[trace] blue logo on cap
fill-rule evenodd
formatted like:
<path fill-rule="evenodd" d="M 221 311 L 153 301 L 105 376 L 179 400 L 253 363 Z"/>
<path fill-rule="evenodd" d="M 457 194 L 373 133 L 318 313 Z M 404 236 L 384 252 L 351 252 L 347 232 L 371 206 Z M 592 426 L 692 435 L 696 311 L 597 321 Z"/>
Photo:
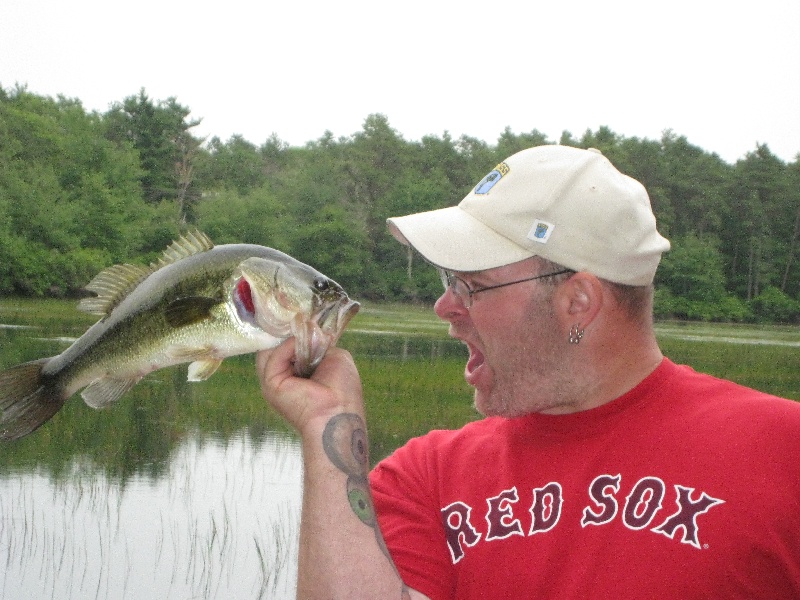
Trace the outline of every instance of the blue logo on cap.
<path fill-rule="evenodd" d="M 548 224 L 539 221 L 536 225 L 531 236 L 537 239 L 542 239 L 547 237 L 549 226 Z"/>
<path fill-rule="evenodd" d="M 510 171 L 509 167 L 504 163 L 500 163 L 476 186 L 474 193 L 480 195 L 486 195 L 499 180 Z"/>
<path fill-rule="evenodd" d="M 553 232 L 555 226 L 551 223 L 536 219 L 527 236 L 530 240 L 544 244 L 546 244 Z"/>

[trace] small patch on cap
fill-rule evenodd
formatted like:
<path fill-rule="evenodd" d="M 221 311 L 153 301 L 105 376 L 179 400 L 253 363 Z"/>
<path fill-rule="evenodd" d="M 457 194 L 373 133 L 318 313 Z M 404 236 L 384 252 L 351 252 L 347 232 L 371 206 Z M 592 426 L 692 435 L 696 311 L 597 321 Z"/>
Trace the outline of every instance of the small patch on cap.
<path fill-rule="evenodd" d="M 534 223 L 527 236 L 530 240 L 545 244 L 549 239 L 554 229 L 554 224 L 537 219 Z"/>

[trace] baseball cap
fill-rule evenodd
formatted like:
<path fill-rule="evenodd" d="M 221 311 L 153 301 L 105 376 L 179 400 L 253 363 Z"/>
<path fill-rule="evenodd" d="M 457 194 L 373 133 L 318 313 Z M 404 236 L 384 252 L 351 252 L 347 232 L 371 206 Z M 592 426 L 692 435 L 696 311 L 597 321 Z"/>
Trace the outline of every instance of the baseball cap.
<path fill-rule="evenodd" d="M 456 206 L 387 219 L 390 232 L 402 243 L 411 246 L 433 265 L 452 271 L 471 272 L 500 267 L 537 255 L 576 271 L 586 271 L 606 280 L 629 285 L 647 285 L 652 282 L 662 253 L 670 249 L 670 242 L 658 233 L 648 194 L 642 184 L 617 170 L 598 150 L 547 144 L 520 151 L 499 164 Z"/>

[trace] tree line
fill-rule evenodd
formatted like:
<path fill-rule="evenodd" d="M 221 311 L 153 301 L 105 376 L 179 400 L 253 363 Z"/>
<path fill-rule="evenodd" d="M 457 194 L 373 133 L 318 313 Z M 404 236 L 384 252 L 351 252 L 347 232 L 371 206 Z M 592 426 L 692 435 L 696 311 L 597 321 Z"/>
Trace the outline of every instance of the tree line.
<path fill-rule="evenodd" d="M 154 100 L 143 90 L 112 105 L 105 113 L 88 112 L 77 99 L 43 97 L 20 86 L 0 89 L 0 294 L 26 296 L 74 296 L 99 270 L 116 262 L 150 262 L 181 232 L 199 227 L 217 243 L 255 243 L 275 247 L 308 263 L 340 282 L 354 297 L 378 301 L 431 302 L 441 293 L 438 278 L 418 257 L 409 255 L 386 231 L 386 217 L 456 204 L 491 168 L 512 153 L 530 146 L 553 143 L 600 150 L 622 171 L 640 180 L 648 189 L 661 232 L 672 241 L 673 250 L 664 257 L 656 281 L 657 316 L 706 320 L 800 322 L 800 155 L 787 165 L 762 144 L 732 165 L 668 129 L 658 140 L 622 136 L 603 126 L 577 137 L 566 131 L 556 141 L 537 131 L 514 133 L 508 127 L 493 144 L 469 136 L 429 135 L 416 142 L 405 140 L 380 113 L 367 116 L 360 131 L 337 139 L 329 132 L 301 147 L 292 147 L 274 135 L 259 146 L 236 134 L 229 139 L 201 139 L 190 131 L 199 123 L 176 99 Z"/>

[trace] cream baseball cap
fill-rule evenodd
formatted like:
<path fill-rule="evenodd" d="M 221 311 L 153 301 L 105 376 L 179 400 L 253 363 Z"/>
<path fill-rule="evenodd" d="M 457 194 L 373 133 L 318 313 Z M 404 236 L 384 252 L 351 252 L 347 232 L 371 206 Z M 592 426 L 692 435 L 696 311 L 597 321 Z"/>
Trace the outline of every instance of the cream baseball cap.
<path fill-rule="evenodd" d="M 527 149 L 513 155 L 498 165 L 456 206 L 388 219 L 389 231 L 402 243 L 411 246 L 432 264 L 448 270 L 469 272 L 485 270 L 540 256 L 576 271 L 587 271 L 601 278 L 628 285 L 647 285 L 652 282 L 662 253 L 669 250 L 670 242 L 658 233 L 648 194 L 639 182 L 621 173 L 598 151 L 555 145 L 547 145 Z"/>

